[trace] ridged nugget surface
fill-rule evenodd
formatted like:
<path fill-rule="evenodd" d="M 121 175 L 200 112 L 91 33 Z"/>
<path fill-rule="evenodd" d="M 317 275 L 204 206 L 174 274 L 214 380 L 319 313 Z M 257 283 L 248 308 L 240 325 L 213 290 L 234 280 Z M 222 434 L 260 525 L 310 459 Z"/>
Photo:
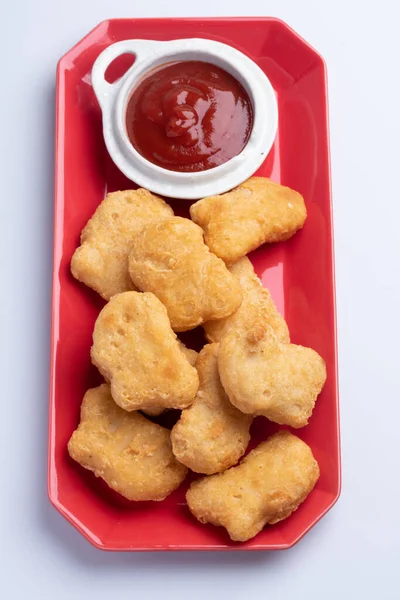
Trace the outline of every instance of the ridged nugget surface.
<path fill-rule="evenodd" d="M 198 389 L 199 381 L 196 369 L 188 361 L 175 334 L 171 329 L 166 309 L 153 294 L 130 291 L 114 296 L 99 314 L 94 327 L 91 355 L 93 363 L 111 385 L 111 393 L 116 403 L 127 411 L 156 408 L 185 408 L 191 404 Z"/>
<path fill-rule="evenodd" d="M 96 476 L 100 477 L 114 490 L 128 499 L 137 501 L 152 500 L 161 501 L 180 485 L 187 473 L 187 469 L 176 460 L 172 454 L 169 431 L 161 426 L 154 424 L 137 412 L 129 413 L 118 407 L 114 402 L 108 384 L 103 384 L 98 387 L 87 391 L 84 397 L 81 408 L 81 422 L 68 443 L 69 455 L 82 466 L 94 472 Z"/>
<path fill-rule="evenodd" d="M 197 480 L 190 487 L 186 496 L 189 508 L 195 517 L 202 523 L 209 523 L 226 528 L 232 540 L 242 542 L 246 541 L 258 534 L 266 524 L 274 524 L 288 517 L 303 502 L 314 487 L 319 477 L 319 467 L 308 445 L 292 434 L 286 431 L 281 431 L 272 436 L 247 455 L 239 465 L 224 472 Z"/>
<path fill-rule="evenodd" d="M 99 293 L 104 299 L 109 300 L 113 295 L 135 289 L 128 271 L 128 255 L 136 234 L 147 221 L 164 216 L 172 216 L 173 212 L 169 205 L 159 197 L 144 189 L 113 192 L 107 195 L 86 225 L 81 234 L 81 245 L 76 249 L 71 262 L 71 270 L 74 277 Z"/>
<path fill-rule="evenodd" d="M 263 286 L 260 280 L 255 273 L 251 262 L 247 257 L 243 257 L 237 262 L 232 265 L 229 270 L 239 282 L 243 293 L 243 299 L 242 303 L 236 312 L 224 319 L 213 321 L 209 321 L 203 325 L 208 341 L 213 342 L 220 342 L 223 336 L 234 327 L 250 327 L 252 323 L 257 321 L 264 315 L 280 341 L 286 343 L 290 341 L 289 331 L 286 323 L 283 317 L 278 311 L 269 291 Z"/>
<path fill-rule="evenodd" d="M 218 355 L 218 368 L 222 384 L 232 404 L 245 413 L 254 415 L 262 415 L 277 423 L 298 428 L 307 425 L 317 398 L 322 389 L 326 379 L 326 369 L 324 360 L 313 349 L 297 345 L 279 342 L 267 319 L 263 318 L 258 322 L 254 322 L 251 328 L 236 328 L 229 331 L 222 339 Z"/>
<path fill-rule="evenodd" d="M 243 414 L 231 404 L 220 382 L 217 363 L 218 344 L 212 344 L 204 346 L 200 353 L 196 363 L 196 367 L 199 375 L 200 385 L 193 404 L 188 408 L 182 411 L 180 418 L 171 431 L 171 438 L 173 451 L 178 460 L 195 472 L 209 474 L 216 473 L 236 464 L 245 451 L 250 439 L 249 431 L 252 420 L 251 416 Z"/>
<path fill-rule="evenodd" d="M 193 221 L 202 227 L 206 243 L 212 252 L 230 265 L 246 254 L 263 244 L 287 240 L 303 227 L 307 214 L 303 197 L 298 192 L 262 177 L 252 177 L 231 191 L 221 195 L 213 196 L 202 199 L 192 205 L 190 209 L 190 214 Z"/>
<path fill-rule="evenodd" d="M 134 283 L 139 289 L 154 293 L 167 309 L 172 328 L 176 331 L 183 331 L 191 329 L 209 320 L 223 318 L 233 313 L 239 306 L 242 300 L 242 295 L 239 283 L 226 267 L 224 262 L 211 253 L 204 243 L 202 230 L 190 220 L 178 217 L 150 221 L 136 237 L 129 255 L 129 272 Z"/>

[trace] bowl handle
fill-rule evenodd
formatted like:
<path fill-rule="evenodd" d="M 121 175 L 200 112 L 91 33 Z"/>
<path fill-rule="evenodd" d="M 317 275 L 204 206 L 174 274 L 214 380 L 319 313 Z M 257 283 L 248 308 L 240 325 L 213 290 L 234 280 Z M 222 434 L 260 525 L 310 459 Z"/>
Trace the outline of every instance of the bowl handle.
<path fill-rule="evenodd" d="M 93 66 L 91 76 L 93 88 L 102 110 L 108 103 L 113 101 L 115 95 L 131 71 L 138 66 L 141 61 L 154 54 L 156 47 L 163 42 L 148 40 L 126 40 L 112 44 L 101 53 L 96 60 Z M 133 64 L 119 80 L 111 84 L 105 80 L 105 73 L 108 67 L 115 59 L 124 54 L 133 54 L 137 58 Z"/>

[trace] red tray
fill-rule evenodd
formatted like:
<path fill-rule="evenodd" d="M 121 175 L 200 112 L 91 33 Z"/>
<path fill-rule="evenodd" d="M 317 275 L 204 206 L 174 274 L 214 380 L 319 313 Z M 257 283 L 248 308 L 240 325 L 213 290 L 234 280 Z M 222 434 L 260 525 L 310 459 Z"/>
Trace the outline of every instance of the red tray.
<path fill-rule="evenodd" d="M 334 504 L 340 494 L 340 474 L 334 274 L 327 113 L 326 71 L 323 59 L 287 25 L 273 18 L 207 19 L 119 19 L 102 22 L 60 60 L 57 72 L 55 223 L 51 358 L 48 485 L 50 501 L 96 547 L 108 550 L 263 550 L 288 548 L 300 539 Z M 130 503 L 112 492 L 102 482 L 70 460 L 67 453 L 67 442 L 79 420 L 80 403 L 86 390 L 101 381 L 89 358 L 93 326 L 103 302 L 96 294 L 74 280 L 69 271 L 70 258 L 78 244 L 80 231 L 107 192 L 134 187 L 111 162 L 103 141 L 100 111 L 91 86 L 91 68 L 98 54 L 113 42 L 129 38 L 165 39 L 204 37 L 227 43 L 247 54 L 265 71 L 276 91 L 279 107 L 279 127 L 275 144 L 258 173 L 296 189 L 304 195 L 308 210 L 308 219 L 303 230 L 286 243 L 259 248 L 251 257 L 256 270 L 287 320 L 293 341 L 316 349 L 326 360 L 328 378 L 308 427 L 295 432 L 311 446 L 320 465 L 321 476 L 314 491 L 291 517 L 266 529 L 245 544 L 231 543 L 224 529 L 199 524 L 190 514 L 185 502 L 186 484 L 161 503 Z M 261 442 L 276 429 L 275 425 L 260 417 L 252 427 L 252 445 Z M 189 202 L 171 202 L 177 214 L 187 215 Z M 184 336 L 194 344 L 200 343 L 200 334 Z"/>

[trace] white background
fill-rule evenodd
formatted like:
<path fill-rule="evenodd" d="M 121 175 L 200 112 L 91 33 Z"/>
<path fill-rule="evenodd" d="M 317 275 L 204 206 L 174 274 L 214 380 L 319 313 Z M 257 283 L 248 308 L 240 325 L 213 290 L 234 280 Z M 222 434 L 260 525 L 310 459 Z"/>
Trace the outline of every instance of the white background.
<path fill-rule="evenodd" d="M 307 599 L 399 599 L 400 523 L 399 407 L 400 209 L 400 49 L 398 0 L 223 0 L 64 0 L 1 0 L 0 177 L 1 368 L 2 390 L 0 501 L 0 596 L 6 600 L 31 598 L 50 599 L 169 598 L 178 599 L 222 598 Z M 109 554 L 93 549 L 49 504 L 46 494 L 47 396 L 53 184 L 53 140 L 55 69 L 58 58 L 100 21 L 109 17 L 231 15 L 274 15 L 284 19 L 325 57 L 329 71 L 332 165 L 335 223 L 343 466 L 343 496 L 329 514 L 293 549 L 279 553 L 213 553 Z"/>

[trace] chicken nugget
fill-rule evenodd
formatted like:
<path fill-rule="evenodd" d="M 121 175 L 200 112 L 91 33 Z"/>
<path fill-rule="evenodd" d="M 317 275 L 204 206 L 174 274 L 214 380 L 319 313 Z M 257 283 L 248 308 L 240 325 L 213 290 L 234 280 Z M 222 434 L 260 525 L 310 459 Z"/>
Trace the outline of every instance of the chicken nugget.
<path fill-rule="evenodd" d="M 227 317 L 238 308 L 242 300 L 242 294 L 239 283 L 226 267 L 223 261 L 212 254 L 204 243 L 202 229 L 188 219 L 177 217 L 154 220 L 145 225 L 135 239 L 135 243 L 129 254 L 129 272 L 134 283 L 140 290 L 153 292 L 166 307 L 174 331 L 183 331 L 191 329 L 209 320 Z"/>
<path fill-rule="evenodd" d="M 188 361 L 192 366 L 195 366 L 198 356 L 198 352 L 194 350 L 189 348 L 182 342 L 178 339 L 179 345 L 182 352 Z"/>
<path fill-rule="evenodd" d="M 268 323 L 266 318 L 262 318 L 259 322 L 255 322 L 250 329 L 235 328 L 230 330 L 222 339 L 218 355 L 218 368 L 222 384 L 232 404 L 245 413 L 255 415 L 262 415 L 277 423 L 298 428 L 306 425 L 312 413 L 317 397 L 321 391 L 326 379 L 326 369 L 324 360 L 312 349 L 297 345 L 281 343 Z"/>
<path fill-rule="evenodd" d="M 243 256 L 263 244 L 287 240 L 303 227 L 307 214 L 303 197 L 298 192 L 262 177 L 252 177 L 233 190 L 222 195 L 213 196 L 202 199 L 192 205 L 190 209 L 190 214 L 193 221 L 202 227 L 206 243 L 214 254 L 223 259 L 227 265 L 231 265 Z"/>
<path fill-rule="evenodd" d="M 237 463 L 245 451 L 250 439 L 249 431 L 252 420 L 252 416 L 243 414 L 231 404 L 220 382 L 217 363 L 218 344 L 211 344 L 204 347 L 200 352 L 196 365 L 200 381 L 200 385 L 193 404 L 188 408 L 182 411 L 180 418 L 171 431 L 171 437 L 173 452 L 177 459 L 194 471 L 199 473 L 212 474 L 226 469 Z"/>
<path fill-rule="evenodd" d="M 157 408 L 185 408 L 191 404 L 198 389 L 199 381 L 196 369 L 188 361 L 175 334 L 171 329 L 166 309 L 153 294 L 130 291 L 114 296 L 100 313 L 95 324 L 91 352 L 92 362 L 111 385 L 112 396 L 118 405 L 128 411 Z"/>
<path fill-rule="evenodd" d="M 81 408 L 81 421 L 68 443 L 69 455 L 82 466 L 104 480 L 108 486 L 129 500 L 139 501 L 150 500 L 161 501 L 180 485 L 187 473 L 187 469 L 175 459 L 171 449 L 170 431 L 148 420 L 137 412 L 129 413 L 118 407 L 114 402 L 108 384 L 103 384 L 98 387 L 86 391 Z"/>
<path fill-rule="evenodd" d="M 230 272 L 237 278 L 242 288 L 243 298 L 242 304 L 236 312 L 224 319 L 213 321 L 208 321 L 204 326 L 207 339 L 211 342 L 220 342 L 223 336 L 234 327 L 243 326 L 251 327 L 252 323 L 259 320 L 264 315 L 272 329 L 274 330 L 279 341 L 287 344 L 290 340 L 289 331 L 286 323 L 284 319 L 277 309 L 269 291 L 263 286 L 260 280 L 255 273 L 251 262 L 247 257 L 243 257 L 229 268 Z"/>
<path fill-rule="evenodd" d="M 186 497 L 189 508 L 195 517 L 201 522 L 225 527 L 233 541 L 244 542 L 258 534 L 266 524 L 274 524 L 286 518 L 295 511 L 313 489 L 319 477 L 319 467 L 308 445 L 292 434 L 286 431 L 280 431 L 261 444 L 247 455 L 239 465 L 224 472 L 197 480 L 191 485 Z"/>
<path fill-rule="evenodd" d="M 195 366 L 198 354 L 196 351 L 186 347 L 184 343 L 178 340 L 181 350 L 188 361 L 192 366 Z M 143 409 L 142 412 L 149 416 L 158 416 L 169 410 L 162 407 L 157 407 L 155 406 L 149 409 Z"/>
<path fill-rule="evenodd" d="M 135 289 L 128 271 L 128 253 L 132 245 L 135 235 L 148 220 L 162 216 L 173 216 L 173 211 L 163 200 L 144 189 L 113 192 L 107 195 L 101 203 L 83 230 L 81 236 L 81 245 L 76 249 L 71 262 L 71 271 L 74 277 L 99 293 L 104 299 L 109 300 L 115 294 L 130 290 Z"/>

